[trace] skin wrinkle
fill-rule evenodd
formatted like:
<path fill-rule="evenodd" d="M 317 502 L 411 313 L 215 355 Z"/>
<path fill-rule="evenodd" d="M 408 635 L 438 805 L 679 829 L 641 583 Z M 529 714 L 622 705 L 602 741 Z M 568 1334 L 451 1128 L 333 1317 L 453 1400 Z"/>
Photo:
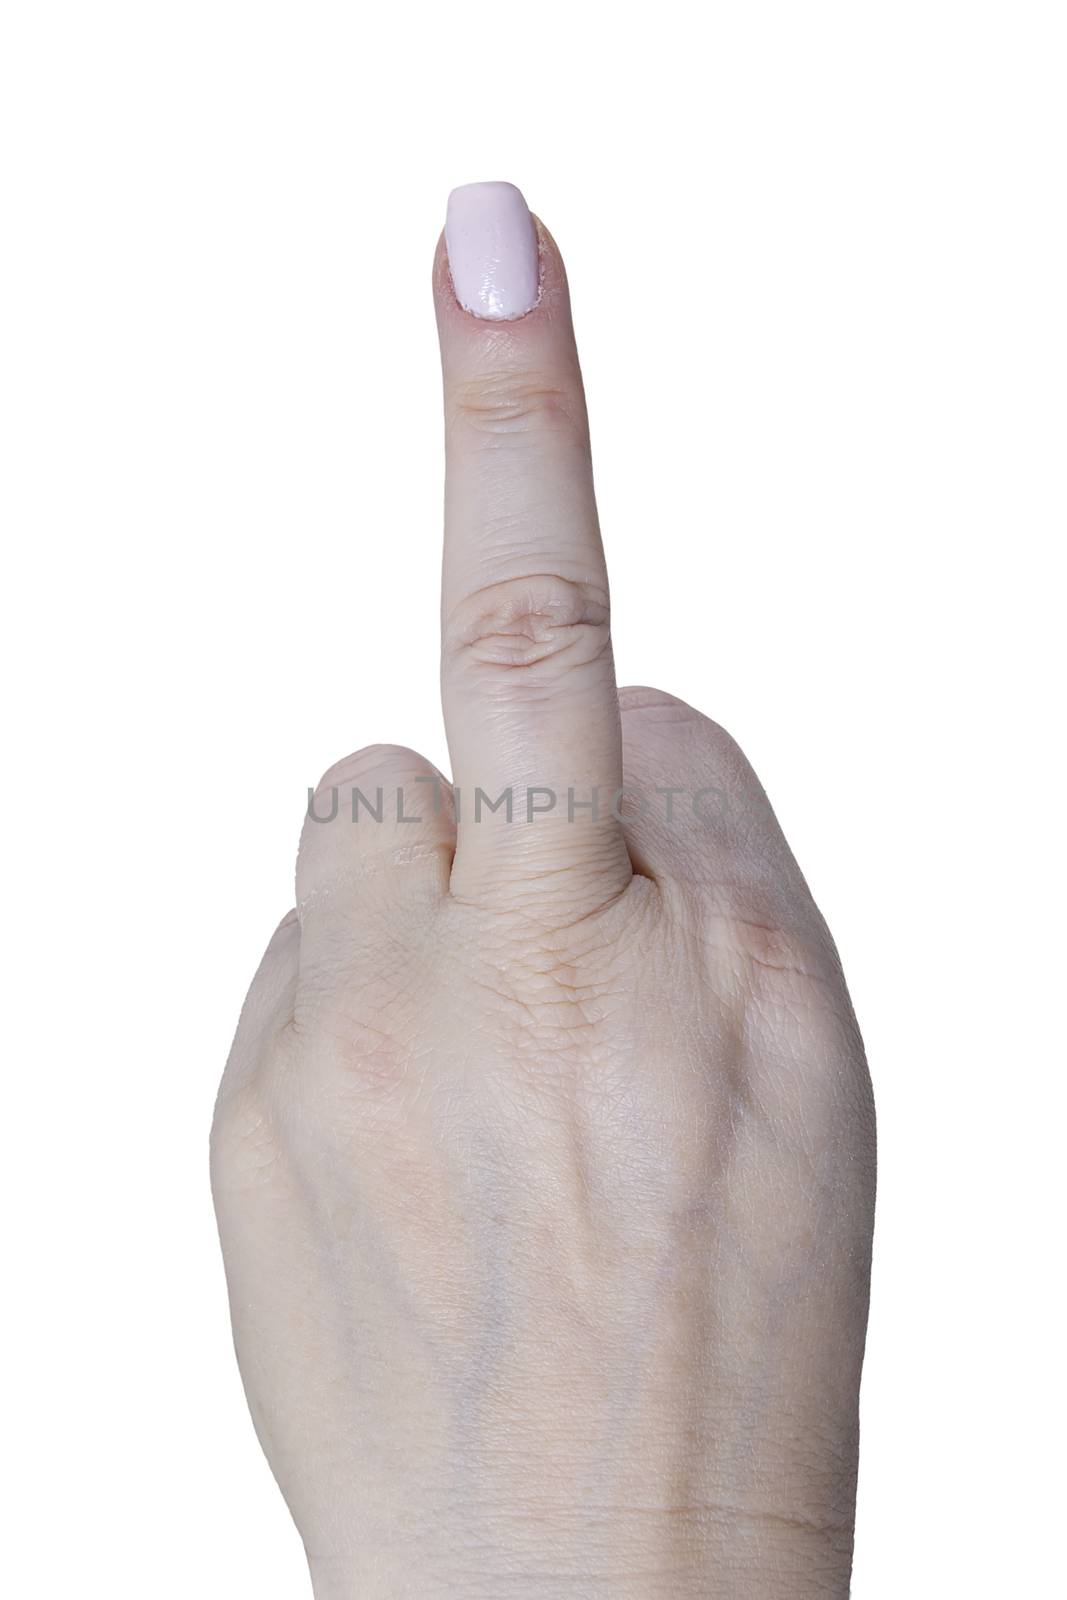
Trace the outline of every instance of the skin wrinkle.
<path fill-rule="evenodd" d="M 607 622 L 609 606 L 607 591 L 593 579 L 564 578 L 554 571 L 527 574 L 518 573 L 483 584 L 452 610 L 444 625 L 445 648 L 470 644 L 483 636 L 483 624 L 487 622 L 551 619 L 557 611 L 563 613 L 564 622 Z"/>

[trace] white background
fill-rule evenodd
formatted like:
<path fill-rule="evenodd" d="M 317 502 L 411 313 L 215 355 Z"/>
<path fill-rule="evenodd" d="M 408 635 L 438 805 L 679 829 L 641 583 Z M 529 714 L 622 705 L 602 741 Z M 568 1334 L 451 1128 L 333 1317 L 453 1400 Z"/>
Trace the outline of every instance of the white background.
<path fill-rule="evenodd" d="M 1055 1327 L 1063 1102 L 1060 706 L 1051 681 L 1062 604 L 1052 589 L 1064 540 L 1065 310 L 1063 7 L 1009 2 L 443 6 L 11 2 L 0 25 L 0 373 L 3 453 L 7 1003 L 5 1082 L 5 1513 L 0 1586 L 9 1595 L 291 1599 L 308 1593 L 302 1551 L 253 1436 L 233 1360 L 205 1166 L 210 1106 L 245 985 L 285 908 L 307 784 L 347 750 L 384 738 L 446 760 L 435 687 L 442 447 L 429 266 L 449 187 L 483 177 L 517 181 L 566 252 L 591 405 L 621 680 L 670 687 L 728 726 L 753 758 L 837 937 L 868 1044 L 880 1109 L 881 1173 L 854 1593 L 862 1600 L 1052 1594 L 1060 1577 L 1062 1330 Z"/>

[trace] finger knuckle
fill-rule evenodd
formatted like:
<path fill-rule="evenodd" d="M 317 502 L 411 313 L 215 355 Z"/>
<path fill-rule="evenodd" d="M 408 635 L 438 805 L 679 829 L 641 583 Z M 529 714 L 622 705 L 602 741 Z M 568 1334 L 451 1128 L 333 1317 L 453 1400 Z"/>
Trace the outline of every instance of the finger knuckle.
<path fill-rule="evenodd" d="M 328 768 L 314 789 L 315 796 L 322 796 L 335 788 L 344 788 L 379 775 L 390 775 L 412 769 L 419 770 L 423 764 L 422 759 L 414 752 L 404 747 L 385 743 L 377 743 L 365 747 L 348 755 Z"/>
<path fill-rule="evenodd" d="M 620 710 L 627 721 L 645 727 L 663 729 L 665 734 L 675 727 L 684 733 L 687 728 L 699 732 L 702 742 L 713 752 L 739 758 L 742 754 L 736 740 L 720 725 L 682 699 L 666 691 L 646 686 L 623 686 L 618 692 Z"/>
<path fill-rule="evenodd" d="M 811 992 L 833 995 L 844 989 L 838 956 L 827 927 L 806 889 L 782 881 L 771 885 L 734 885 L 717 888 L 705 910 L 706 927 L 717 930 L 711 937 L 720 954 L 725 950 L 736 969 L 765 992 L 770 988 L 794 995 Z"/>
<path fill-rule="evenodd" d="M 607 592 L 597 584 L 546 574 L 495 582 L 475 592 L 458 606 L 445 627 L 445 651 L 460 671 L 475 670 L 481 675 L 492 671 L 507 680 L 539 682 L 548 674 L 553 680 L 562 672 L 592 665 L 610 652 L 610 618 Z"/>
<path fill-rule="evenodd" d="M 213 1189 L 217 1198 L 228 1192 L 258 1187 L 269 1179 L 279 1160 L 280 1148 L 265 1081 L 272 1071 L 272 1063 L 268 1060 L 260 1064 L 256 1072 L 243 1078 L 233 1087 L 224 1078 L 213 1116 L 210 1138 L 210 1164 Z"/>
<path fill-rule="evenodd" d="M 477 435 L 498 436 L 573 427 L 580 419 L 580 407 L 571 391 L 534 371 L 505 370 L 480 374 L 457 384 L 450 393 L 447 409 L 449 427 L 458 425 Z"/>

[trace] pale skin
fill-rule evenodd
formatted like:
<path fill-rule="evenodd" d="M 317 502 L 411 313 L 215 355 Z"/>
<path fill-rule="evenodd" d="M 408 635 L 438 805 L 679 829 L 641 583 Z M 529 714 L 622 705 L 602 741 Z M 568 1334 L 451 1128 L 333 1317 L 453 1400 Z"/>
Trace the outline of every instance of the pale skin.
<path fill-rule="evenodd" d="M 221 1087 L 212 1140 L 213 1181 L 240 1367 L 258 1434 L 305 1544 L 317 1600 L 460 1597 L 783 1600 L 848 1595 L 856 1482 L 858 1393 L 866 1323 L 874 1186 L 874 1115 L 864 1054 L 833 943 L 751 768 L 728 734 L 680 699 L 654 689 L 616 689 L 610 642 L 607 580 L 594 500 L 585 410 L 563 266 L 543 229 L 541 302 L 519 321 L 485 323 L 458 306 L 442 246 L 433 273 L 444 370 L 447 458 L 441 683 L 459 823 L 446 781 L 414 751 L 380 745 L 348 757 L 322 779 L 315 813 L 334 820 L 304 822 L 293 911 L 279 925 L 250 988 Z M 510 786 L 515 810 L 473 814 L 476 788 L 494 799 Z M 529 788 L 556 792 L 555 809 L 526 820 Z M 352 786 L 383 812 L 352 821 Z"/>

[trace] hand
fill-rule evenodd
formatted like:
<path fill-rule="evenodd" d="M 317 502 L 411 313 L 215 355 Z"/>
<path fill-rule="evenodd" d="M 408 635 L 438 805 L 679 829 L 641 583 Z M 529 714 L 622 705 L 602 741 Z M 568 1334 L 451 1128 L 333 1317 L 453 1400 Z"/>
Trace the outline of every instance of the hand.
<path fill-rule="evenodd" d="M 616 690 L 583 396 L 562 264 L 554 244 L 509 185 L 457 190 L 433 274 L 444 368 L 447 466 L 442 689 L 458 814 L 449 783 L 413 751 L 377 746 L 345 759 L 322 779 L 300 843 L 295 909 L 275 932 L 246 1001 L 220 1092 L 213 1137 L 213 1178 L 240 1366 L 259 1436 L 304 1540 L 318 1597 L 339 1597 L 796 1597 L 848 1594 L 874 1182 L 873 1111 L 863 1051 L 833 945 L 751 768 L 728 735 L 680 699 L 649 689 Z"/>

